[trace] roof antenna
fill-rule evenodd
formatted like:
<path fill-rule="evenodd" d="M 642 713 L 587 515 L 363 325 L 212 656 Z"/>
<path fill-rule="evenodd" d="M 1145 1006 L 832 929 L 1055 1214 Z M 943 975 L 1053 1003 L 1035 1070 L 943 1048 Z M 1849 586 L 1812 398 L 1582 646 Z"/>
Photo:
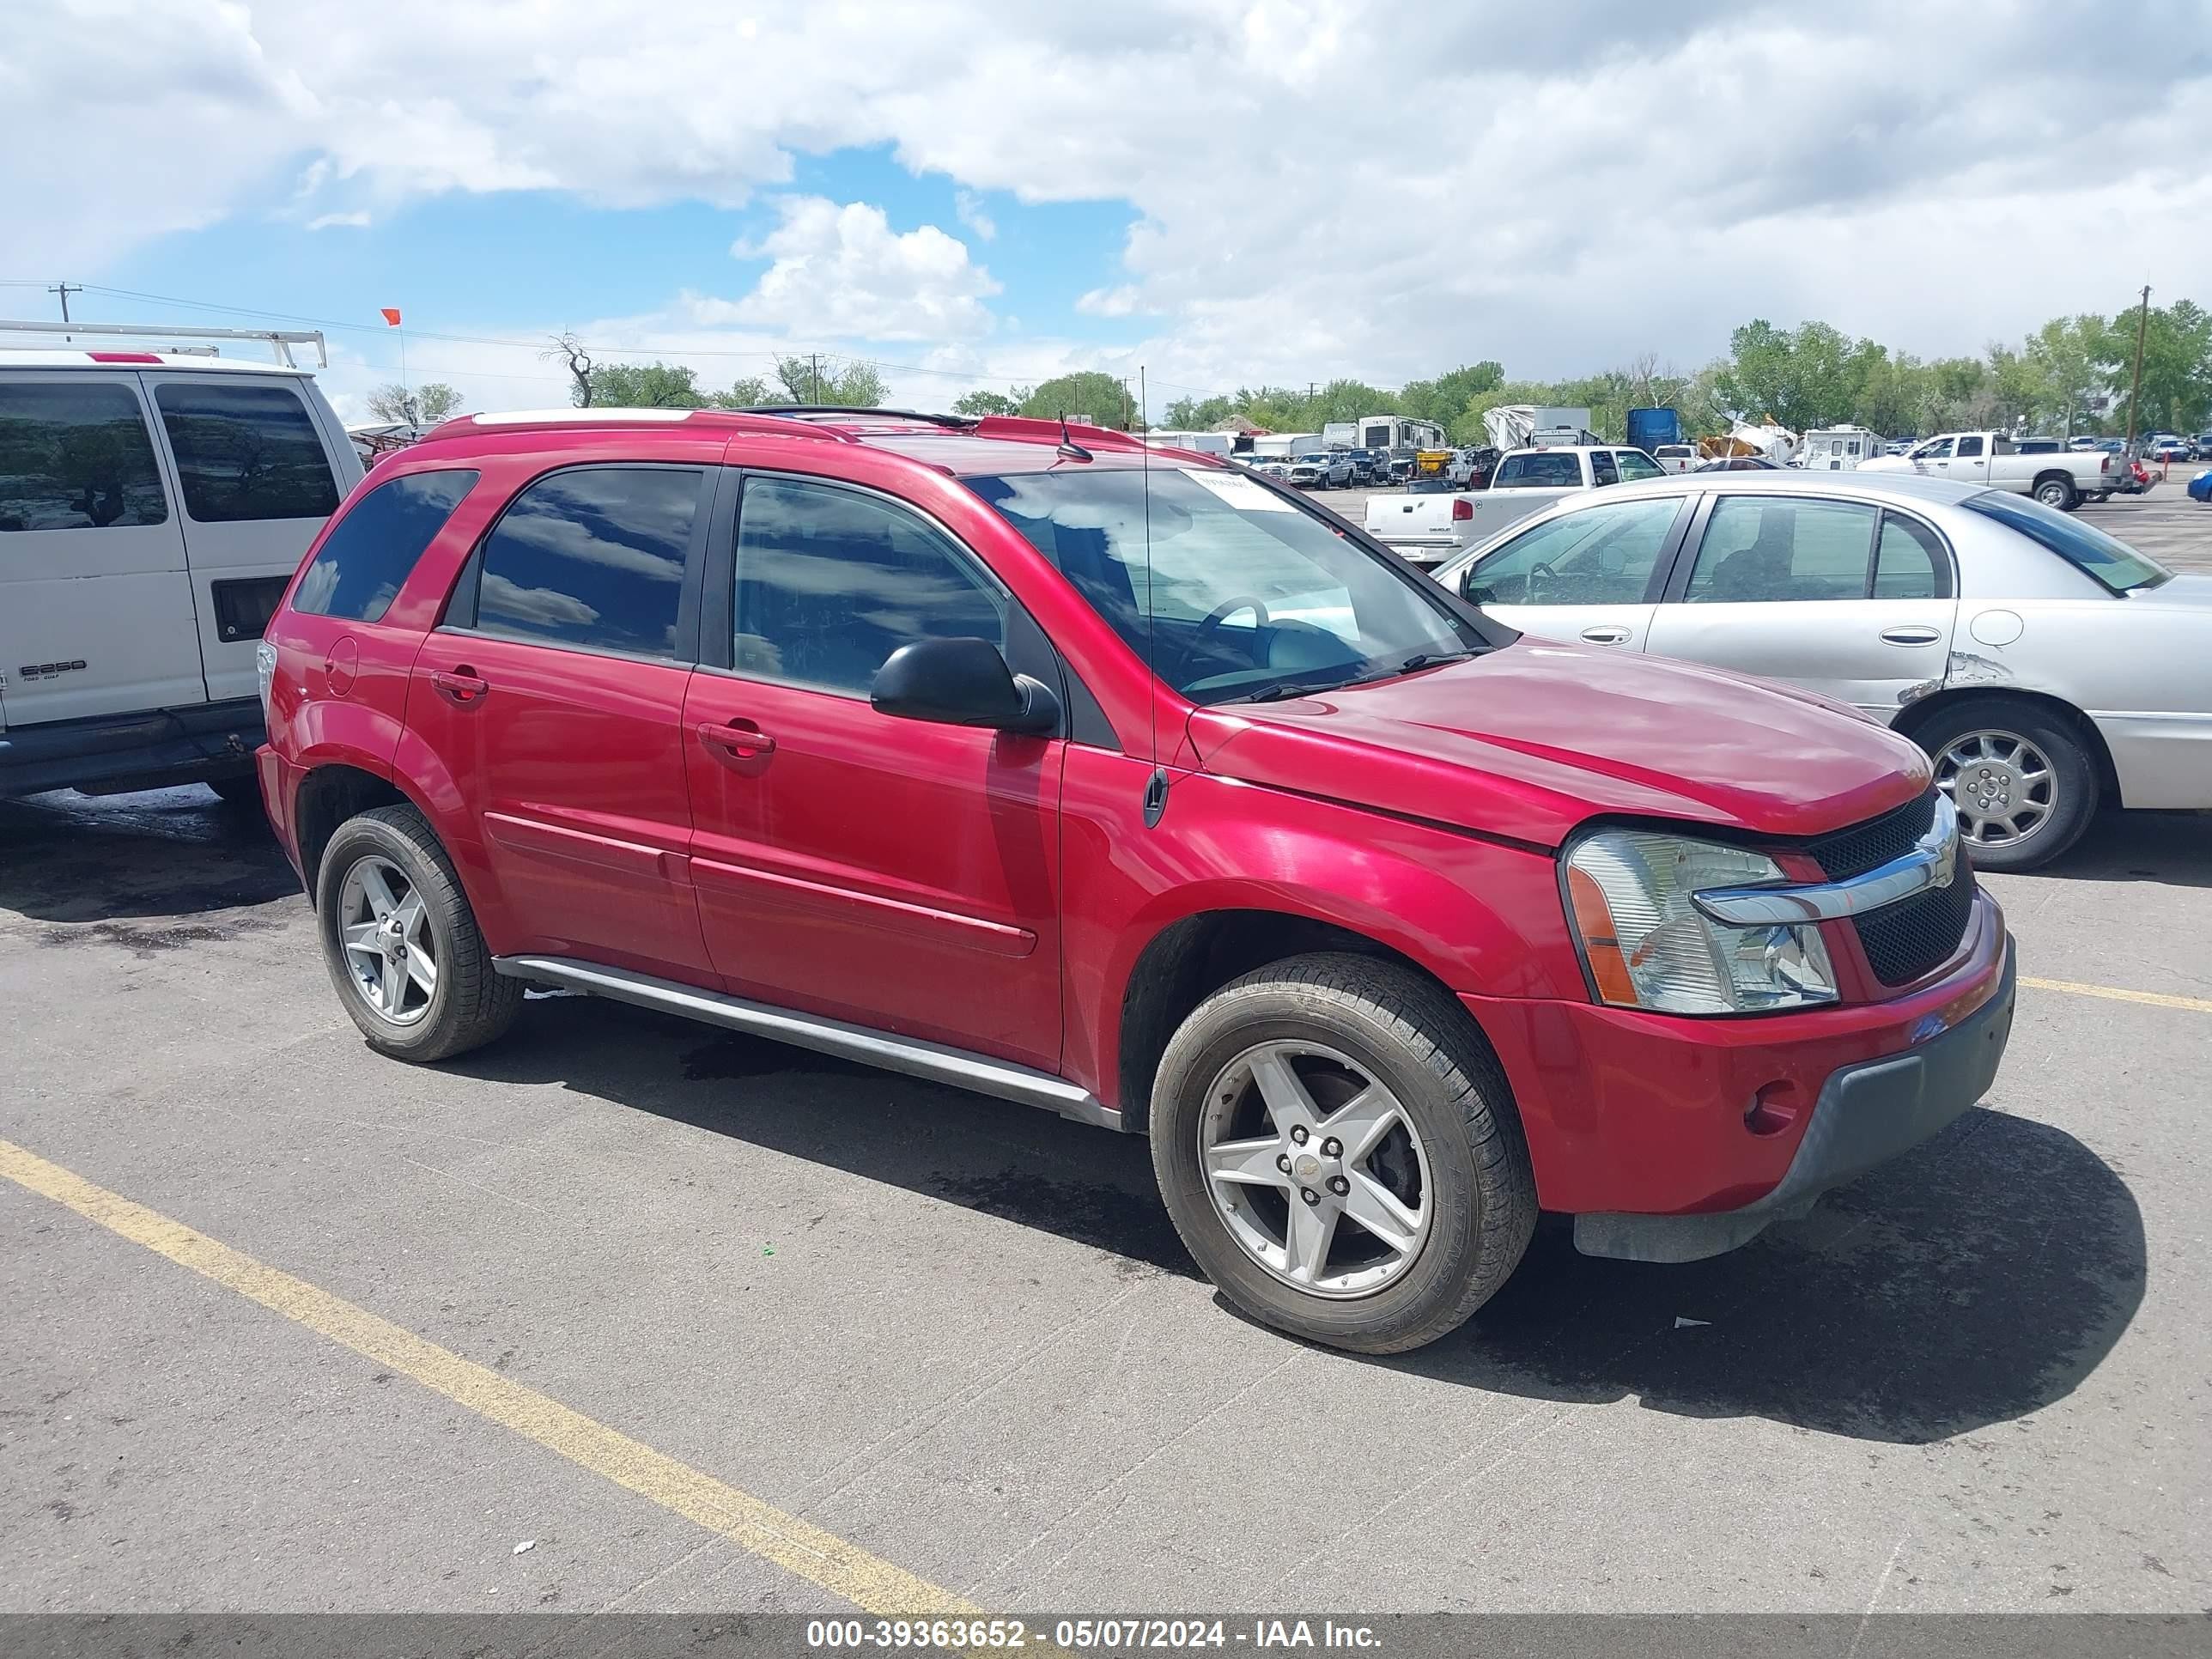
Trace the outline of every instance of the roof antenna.
<path fill-rule="evenodd" d="M 1090 452 L 1074 441 L 1070 434 L 1065 411 L 1059 415 L 1060 431 L 1060 441 L 1056 452 L 1060 456 L 1074 460 L 1088 461 L 1094 459 Z"/>
<path fill-rule="evenodd" d="M 1152 589 L 1152 568 L 1149 490 L 1149 459 L 1152 447 L 1139 433 L 1142 453 L 1140 465 L 1145 538 L 1145 593 L 1151 770 L 1146 787 L 1143 803 L 1143 820 L 1147 830 L 1157 827 L 1164 816 L 1168 799 L 1169 775 L 1160 759 L 1158 726 L 1158 682 L 1157 678 L 1156 618 Z M 1144 366 L 1139 367 L 1139 425 L 1148 428 L 1148 398 Z"/>

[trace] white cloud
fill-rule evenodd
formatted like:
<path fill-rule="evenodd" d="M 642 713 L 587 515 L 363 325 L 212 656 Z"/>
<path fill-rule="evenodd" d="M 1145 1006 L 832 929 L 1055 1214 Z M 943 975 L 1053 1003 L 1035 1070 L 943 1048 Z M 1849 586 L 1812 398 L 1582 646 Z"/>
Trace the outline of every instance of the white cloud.
<path fill-rule="evenodd" d="M 1013 230 L 1011 202 L 1127 201 L 1136 216 L 1118 268 L 1066 271 L 1060 293 L 1018 295 L 1032 319 L 1080 294 L 1088 315 L 1147 320 L 1148 337 L 1109 354 L 1068 347 L 1085 367 L 1146 362 L 1158 383 L 1213 387 L 1352 374 L 1384 382 L 1489 356 L 1530 376 L 1590 370 L 1647 349 L 1689 365 L 1720 349 L 1735 322 L 1816 317 L 1924 354 L 1971 351 L 2063 312 L 2117 312 L 2144 280 L 2173 299 L 2212 268 L 2212 175 L 2185 162 L 2212 118 L 2207 0 L 2181 0 L 2141 40 L 2118 20 L 2073 48 L 2027 0 L 1960 7 L 1883 0 L 1820 12 L 1788 0 L 1683 10 L 1619 0 L 1560 0 L 1501 27 L 1495 7 L 1432 8 L 1416 33 L 1352 25 L 1332 0 L 1128 0 L 1111 8 L 867 4 L 774 8 L 741 23 L 714 0 L 671 0 L 647 9 L 538 0 L 521 36 L 503 11 L 432 0 L 305 0 L 251 10 L 216 0 L 77 0 L 18 9 L 0 64 L 0 188 L 9 204 L 10 276 L 90 278 L 133 246 L 288 198 L 301 216 L 387 211 L 428 193 L 542 188 L 616 205 L 694 199 L 732 207 L 790 184 L 795 156 L 881 144 L 912 171 L 947 176 L 969 234 Z M 660 319 L 681 337 L 869 349 L 892 341 L 914 364 L 986 337 L 994 283 L 957 239 L 929 225 L 897 231 L 872 207 L 786 200 L 756 289 Z M 1005 349 L 1006 327 L 982 370 L 1042 367 L 1062 343 Z M 87 76 L 127 40 L 128 73 Z"/>
<path fill-rule="evenodd" d="M 1137 288 L 1128 283 L 1115 287 L 1097 289 L 1085 292 L 1075 301 L 1075 308 L 1079 312 L 1103 317 L 1115 318 L 1128 316 L 1140 308 L 1140 296 Z"/>
<path fill-rule="evenodd" d="M 305 228 L 311 232 L 336 228 L 367 228 L 373 222 L 370 214 L 365 210 L 328 212 L 309 219 Z"/>
<path fill-rule="evenodd" d="M 988 331 L 993 320 L 983 300 L 1000 290 L 987 271 L 971 263 L 966 245 L 933 225 L 896 234 L 881 207 L 857 203 L 841 205 L 819 197 L 793 196 L 777 200 L 781 223 L 757 244 L 740 242 L 731 250 L 739 258 L 769 258 L 772 262 L 750 294 L 733 302 L 706 303 L 700 319 L 885 341 L 964 339 Z"/>
<path fill-rule="evenodd" d="M 987 242 L 995 240 L 998 233 L 995 222 L 985 208 L 981 197 L 974 191 L 962 190 L 956 193 L 955 211 L 959 222 L 980 240 Z"/>

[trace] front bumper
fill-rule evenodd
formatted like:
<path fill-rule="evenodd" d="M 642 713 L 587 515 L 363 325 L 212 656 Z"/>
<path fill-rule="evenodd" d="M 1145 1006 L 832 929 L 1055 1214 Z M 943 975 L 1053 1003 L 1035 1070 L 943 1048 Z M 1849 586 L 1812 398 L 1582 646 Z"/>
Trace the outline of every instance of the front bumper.
<path fill-rule="evenodd" d="M 1767 1195 L 1738 1209 L 1705 1214 L 1657 1216 L 1620 1213 L 1583 1213 L 1575 1217 L 1575 1246 L 1586 1255 L 1649 1261 L 1677 1262 L 1702 1259 L 1740 1247 L 1773 1222 L 1804 1214 L 1819 1197 L 1929 1139 L 1978 1102 L 1992 1083 L 2008 1040 L 2014 1010 L 2016 972 L 2012 951 L 2008 948 L 1998 994 L 1959 1024 L 1904 1054 L 1843 1068 L 1831 1074 L 1813 1109 L 1809 1124 L 1782 1180 Z"/>
<path fill-rule="evenodd" d="M 1997 903 L 1982 890 L 1951 963 L 1899 996 L 1787 1013 L 1697 1019 L 1563 1000 L 1462 996 L 1502 1061 L 1522 1120 L 1543 1209 L 1583 1216 L 1703 1219 L 1747 1210 L 1789 1186 L 1788 1203 L 1799 1203 L 1817 1163 L 1793 1174 L 1801 1151 L 1825 1142 L 1846 1077 L 1950 1048 L 1954 1034 L 2011 1000 L 2011 951 Z M 1950 1115 L 1969 1107 L 1988 1079 L 1967 1078 Z M 1741 1237 L 1690 1254 L 1709 1254 L 1748 1237 L 1776 1216 L 1765 1209 Z M 1947 1070 L 1929 1098 L 1958 1093 Z M 1857 1084 L 1849 1091 L 1854 1111 L 1871 1085 Z M 1928 1122 L 1918 1139 L 1942 1126 Z"/>

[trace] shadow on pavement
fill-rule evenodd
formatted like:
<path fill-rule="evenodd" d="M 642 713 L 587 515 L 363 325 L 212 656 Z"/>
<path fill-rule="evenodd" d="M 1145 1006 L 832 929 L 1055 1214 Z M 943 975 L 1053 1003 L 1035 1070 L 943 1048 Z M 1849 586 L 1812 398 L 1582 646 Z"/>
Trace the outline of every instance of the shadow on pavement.
<path fill-rule="evenodd" d="M 265 902 L 299 893 L 299 884 L 258 808 L 227 805 L 203 787 L 91 799 L 68 791 L 0 802 L 0 909 L 38 921 L 63 923 L 182 917 Z"/>
<path fill-rule="evenodd" d="M 1547 1217 L 1516 1277 L 1463 1330 L 1425 1351 L 1376 1363 L 1489 1391 L 1590 1404 L 1633 1397 L 1652 1408 L 1693 1417 L 1750 1416 L 1868 1440 L 1922 1444 L 2018 1417 L 2063 1398 L 2103 1359 L 2131 1318 L 2144 1289 L 2145 1244 L 2139 1210 L 2118 1175 L 2063 1131 L 1978 1108 L 1925 1146 L 1828 1198 L 1819 1211 L 1730 1255 L 1681 1267 L 1595 1261 L 1574 1252 L 1563 1219 Z M 556 1082 L 595 1096 L 1041 1230 L 1103 1252 L 1125 1273 L 1197 1275 L 1155 1193 L 1146 1142 L 780 1045 L 586 998 L 533 1002 L 512 1037 L 454 1066 L 465 1074 L 509 1081 Z"/>
<path fill-rule="evenodd" d="M 2173 885 L 2212 886 L 2212 812 L 2125 811 L 2107 810 L 2100 813 L 2075 848 L 2047 866 L 2022 874 L 2022 880 L 2041 877 L 2104 881 L 2154 881 Z"/>

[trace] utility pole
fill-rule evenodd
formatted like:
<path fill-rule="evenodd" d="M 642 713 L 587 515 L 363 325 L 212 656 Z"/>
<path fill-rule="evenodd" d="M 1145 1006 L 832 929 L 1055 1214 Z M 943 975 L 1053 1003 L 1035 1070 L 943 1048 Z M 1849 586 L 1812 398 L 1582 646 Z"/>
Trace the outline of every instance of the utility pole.
<path fill-rule="evenodd" d="M 2131 453 L 2136 435 L 2139 406 L 2141 380 L 2147 327 L 2148 301 L 2152 289 L 2147 284 L 2142 291 L 2141 307 L 2139 313 L 2138 340 L 2134 368 L 2133 384 L 2130 396 L 2126 443 L 2128 451 Z"/>
<path fill-rule="evenodd" d="M 821 400 L 819 367 L 819 353 L 810 354 L 810 402 L 818 404 Z"/>
<path fill-rule="evenodd" d="M 64 282 L 59 284 L 49 286 L 46 291 L 59 295 L 62 319 L 64 325 L 64 343 L 70 342 L 71 337 L 66 331 L 69 322 L 69 296 L 72 292 L 82 292 L 82 285 L 75 285 Z"/>

